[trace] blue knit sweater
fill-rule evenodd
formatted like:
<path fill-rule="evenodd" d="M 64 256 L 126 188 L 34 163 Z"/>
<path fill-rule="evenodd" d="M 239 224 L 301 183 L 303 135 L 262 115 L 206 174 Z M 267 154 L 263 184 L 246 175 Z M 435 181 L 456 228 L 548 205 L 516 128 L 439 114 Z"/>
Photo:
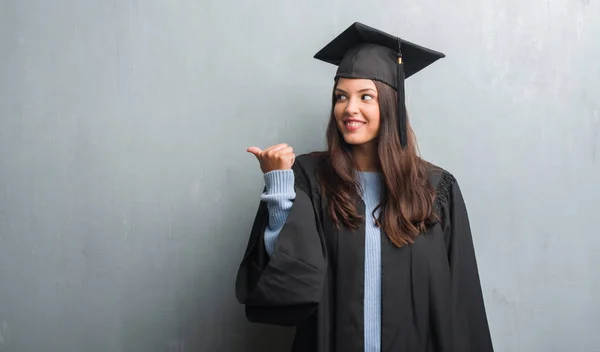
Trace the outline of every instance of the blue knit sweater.
<path fill-rule="evenodd" d="M 366 229 L 365 248 L 364 322 L 365 352 L 379 352 L 381 337 L 381 231 L 376 225 L 371 214 L 380 201 L 383 185 L 380 173 L 370 172 L 357 172 L 361 187 L 360 193 L 365 205 Z M 264 174 L 266 186 L 266 191 L 261 195 L 261 199 L 267 202 L 269 217 L 268 225 L 264 235 L 265 246 L 269 256 L 273 253 L 278 235 L 284 225 L 295 198 L 294 181 L 294 175 L 292 170 L 276 170 Z"/>

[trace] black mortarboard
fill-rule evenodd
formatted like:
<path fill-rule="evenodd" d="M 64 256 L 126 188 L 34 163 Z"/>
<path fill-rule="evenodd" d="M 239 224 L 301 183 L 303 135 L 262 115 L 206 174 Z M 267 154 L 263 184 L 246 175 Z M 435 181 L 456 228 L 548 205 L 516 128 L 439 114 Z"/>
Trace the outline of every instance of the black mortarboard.
<path fill-rule="evenodd" d="M 396 89 L 398 94 L 398 119 L 401 148 L 407 147 L 407 137 L 404 80 L 439 59 L 445 57 L 444 54 L 409 42 L 366 25 L 356 22 L 339 35 L 316 54 L 314 58 L 339 66 L 335 77 L 371 79 L 382 82 Z"/>

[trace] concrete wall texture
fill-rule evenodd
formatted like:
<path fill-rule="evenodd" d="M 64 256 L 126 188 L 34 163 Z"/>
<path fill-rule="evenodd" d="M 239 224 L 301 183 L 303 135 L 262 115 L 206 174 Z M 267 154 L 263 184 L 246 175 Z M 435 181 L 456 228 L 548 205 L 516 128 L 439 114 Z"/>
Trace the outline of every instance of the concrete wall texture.
<path fill-rule="evenodd" d="M 0 352 L 77 351 L 90 352 L 287 351 L 292 330 L 248 324 L 233 292 L 236 269 L 244 249 L 263 183 L 256 160 L 244 148 L 286 142 L 302 153 L 322 148 L 335 67 L 311 59 L 315 52 L 354 21 L 360 21 L 446 53 L 447 57 L 407 81 L 408 105 L 423 157 L 453 172 L 460 181 L 470 213 L 486 304 L 496 350 L 505 352 L 600 351 L 600 286 L 597 271 L 600 266 L 600 235 L 596 218 L 600 205 L 600 3 L 595 0 L 530 0 L 274 1 L 157 1 L 3 0 L 0 9 Z"/>

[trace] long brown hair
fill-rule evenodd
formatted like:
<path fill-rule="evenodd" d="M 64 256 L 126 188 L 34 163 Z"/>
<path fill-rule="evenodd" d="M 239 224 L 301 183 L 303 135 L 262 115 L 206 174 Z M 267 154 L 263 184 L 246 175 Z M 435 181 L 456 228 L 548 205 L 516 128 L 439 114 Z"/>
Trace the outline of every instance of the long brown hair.
<path fill-rule="evenodd" d="M 415 237 L 426 229 L 428 223 L 435 219 L 433 204 L 435 191 L 428 180 L 428 163 L 419 157 L 414 133 L 408 122 L 408 144 L 405 150 L 401 148 L 398 131 L 396 90 L 387 85 L 374 80 L 377 91 L 380 113 L 380 127 L 377 139 L 377 153 L 384 184 L 381 202 L 372 214 L 377 224 L 384 232 L 395 246 L 400 247 L 413 242 Z M 365 218 L 357 212 L 356 203 L 359 199 L 359 183 L 356 177 L 356 165 L 351 152 L 352 146 L 346 143 L 338 129 L 333 111 L 335 103 L 335 92 L 332 96 L 332 108 L 326 134 L 328 147 L 325 167 L 321 168 L 319 179 L 323 193 L 328 200 L 328 211 L 338 229 L 341 224 L 356 230 Z M 374 213 L 379 209 L 380 213 L 377 219 Z"/>

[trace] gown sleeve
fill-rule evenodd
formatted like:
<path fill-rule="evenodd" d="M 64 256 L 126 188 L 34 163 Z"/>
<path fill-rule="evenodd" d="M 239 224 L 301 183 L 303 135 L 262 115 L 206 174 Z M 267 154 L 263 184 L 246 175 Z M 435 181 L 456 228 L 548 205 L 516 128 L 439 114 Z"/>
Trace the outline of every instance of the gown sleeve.
<path fill-rule="evenodd" d="M 235 288 L 237 300 L 245 306 L 246 315 L 249 321 L 267 324 L 287 326 L 295 326 L 309 318 L 316 309 L 321 300 L 326 272 L 325 250 L 308 179 L 297 162 L 294 166 L 294 187 L 296 196 L 284 224 L 279 233 L 273 253 L 269 255 L 266 250 L 263 235 L 268 224 L 269 214 L 266 201 L 260 202 L 251 231 L 245 254 L 238 269 Z"/>
<path fill-rule="evenodd" d="M 467 210 L 460 188 L 455 178 L 448 173 L 444 177 L 449 186 L 447 195 L 445 236 L 451 273 L 453 302 L 454 330 L 453 340 L 455 345 L 454 351 L 469 352 L 492 352 L 493 348 L 484 303 L 477 263 Z"/>

